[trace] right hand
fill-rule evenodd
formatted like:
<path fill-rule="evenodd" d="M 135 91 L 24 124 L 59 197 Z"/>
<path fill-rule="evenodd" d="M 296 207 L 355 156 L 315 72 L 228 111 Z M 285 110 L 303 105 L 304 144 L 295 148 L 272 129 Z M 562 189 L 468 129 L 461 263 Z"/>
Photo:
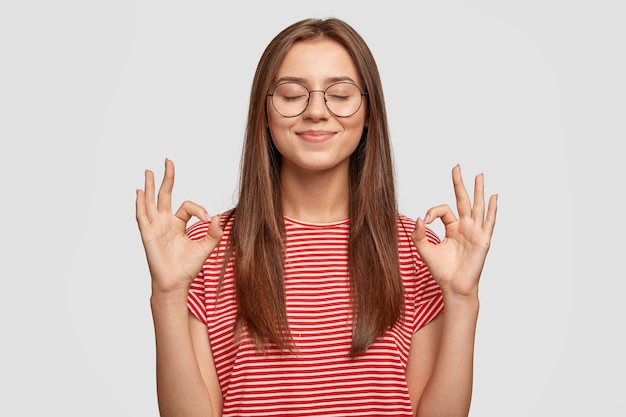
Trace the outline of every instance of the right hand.
<path fill-rule="evenodd" d="M 166 159 L 164 176 L 155 202 L 155 185 L 153 171 L 145 170 L 145 190 L 138 189 L 136 197 L 136 218 L 144 247 L 151 276 L 153 292 L 171 293 L 178 292 L 186 294 L 192 281 L 200 270 L 205 261 L 221 239 L 223 232 L 219 224 L 219 217 L 215 216 L 211 219 L 203 207 L 190 201 L 185 201 L 174 215 L 171 209 L 171 199 L 174 180 L 174 165 L 172 161 Z M 187 223 L 193 216 L 210 223 L 207 235 L 202 240 L 192 241 L 186 234 Z"/>

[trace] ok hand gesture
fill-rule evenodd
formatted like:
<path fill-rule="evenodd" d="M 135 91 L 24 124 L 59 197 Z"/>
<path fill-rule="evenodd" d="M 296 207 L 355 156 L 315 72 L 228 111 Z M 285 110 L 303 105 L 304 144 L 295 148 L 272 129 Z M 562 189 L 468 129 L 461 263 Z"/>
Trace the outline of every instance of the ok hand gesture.
<path fill-rule="evenodd" d="M 217 245 L 223 233 L 217 215 L 210 219 L 205 209 L 197 204 L 187 201 L 182 204 L 174 215 L 171 209 L 171 199 L 174 180 L 174 165 L 172 161 L 166 159 L 164 177 L 155 202 L 155 185 L 153 172 L 147 169 L 145 173 L 145 190 L 137 189 L 136 202 L 136 217 L 147 259 L 152 280 L 153 291 L 168 292 L 166 293 L 179 291 L 186 294 L 191 282 L 200 270 L 204 262 Z M 186 234 L 187 224 L 192 216 L 211 223 L 207 234 L 202 240 L 192 241 Z"/>
<path fill-rule="evenodd" d="M 452 176 L 458 213 L 458 219 L 448 205 L 437 206 L 428 210 L 424 220 L 418 219 L 412 238 L 420 255 L 427 265 L 444 292 L 462 296 L 477 296 L 478 283 L 490 245 L 496 218 L 497 204 L 497 195 L 492 195 L 489 199 L 486 215 L 484 200 L 484 178 L 482 174 L 476 176 L 474 187 L 474 201 L 472 205 L 461 176 L 460 168 L 457 164 L 452 171 Z M 445 236 L 441 243 L 434 245 L 427 240 L 425 230 L 426 224 L 432 223 L 436 218 L 440 218 L 445 226 Z"/>

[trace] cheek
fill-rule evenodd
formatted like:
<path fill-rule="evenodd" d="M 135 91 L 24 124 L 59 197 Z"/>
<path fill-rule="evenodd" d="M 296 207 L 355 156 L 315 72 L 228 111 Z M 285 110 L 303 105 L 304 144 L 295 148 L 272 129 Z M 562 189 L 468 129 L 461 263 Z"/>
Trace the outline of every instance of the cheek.
<path fill-rule="evenodd" d="M 351 131 L 358 135 L 360 139 L 361 135 L 362 137 L 363 132 L 368 126 L 368 121 L 366 117 L 362 116 L 357 118 L 356 118 L 348 124 L 345 124 L 346 129 Z"/>
<path fill-rule="evenodd" d="M 290 133 L 289 132 L 292 125 L 290 120 L 283 117 L 279 116 L 270 113 L 268 116 L 268 127 L 270 134 L 271 140 L 275 146 L 279 151 L 281 153 L 290 141 L 289 140 Z"/>
<path fill-rule="evenodd" d="M 365 127 L 369 127 L 369 107 L 367 101 L 365 101 L 363 107 L 363 123 Z"/>
<path fill-rule="evenodd" d="M 283 117 L 278 114 L 274 109 L 270 103 L 266 107 L 267 113 L 266 111 L 267 116 L 266 118 L 268 127 L 272 133 L 277 132 L 284 129 L 289 127 L 291 123 L 290 122 L 291 120 Z"/>

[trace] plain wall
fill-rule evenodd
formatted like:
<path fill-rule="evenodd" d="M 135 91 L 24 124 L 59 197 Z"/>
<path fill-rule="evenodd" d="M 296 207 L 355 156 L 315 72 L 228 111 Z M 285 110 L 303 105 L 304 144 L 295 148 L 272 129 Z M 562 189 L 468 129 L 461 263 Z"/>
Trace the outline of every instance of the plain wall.
<path fill-rule="evenodd" d="M 0 206 L 0 330 L 1 415 L 126 416 L 157 416 L 153 331 L 149 306 L 150 280 L 134 216 L 135 189 L 143 186 L 143 170 L 150 167 L 160 179 L 165 156 L 176 162 L 175 206 L 188 199 L 202 204 L 213 214 L 233 206 L 249 91 L 256 64 L 268 41 L 285 26 L 304 17 L 341 17 L 354 26 L 368 42 L 378 62 L 383 81 L 394 148 L 400 210 L 414 219 L 436 204 L 454 204 L 450 170 L 458 162 L 470 187 L 474 175 L 485 172 L 486 193 L 499 193 L 499 213 L 492 246 L 481 281 L 481 307 L 476 342 L 475 385 L 471 416 L 618 416 L 626 412 L 623 394 L 624 353 L 624 243 L 622 147 L 625 137 L 624 14 L 619 1 L 453 1 L 396 3 L 319 1 L 304 4 L 282 1 L 249 2 L 81 1 L 5 1 L 0 7 L 0 173 L 2 198 Z"/>

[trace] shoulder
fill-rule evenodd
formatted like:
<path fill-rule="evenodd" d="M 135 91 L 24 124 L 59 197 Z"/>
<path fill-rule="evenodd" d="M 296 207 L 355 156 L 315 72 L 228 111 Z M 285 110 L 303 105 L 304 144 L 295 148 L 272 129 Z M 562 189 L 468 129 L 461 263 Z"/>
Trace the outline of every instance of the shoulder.
<path fill-rule="evenodd" d="M 411 236 L 417 224 L 416 220 L 409 217 L 401 213 L 400 212 L 397 216 L 398 233 L 400 241 L 407 240 L 411 241 Z M 441 240 L 437 234 L 429 228 L 427 226 L 426 230 L 426 234 L 430 242 L 436 244 L 440 243 Z"/>
<path fill-rule="evenodd" d="M 405 231 L 410 235 L 413 231 L 414 230 L 416 225 L 416 221 L 413 219 L 401 213 L 397 214 L 397 222 L 399 231 Z"/>
<path fill-rule="evenodd" d="M 200 220 L 190 225 L 187 229 L 186 232 L 188 236 L 191 240 L 199 240 L 205 237 L 208 231 L 210 221 L 204 221 Z M 225 233 L 223 234 L 225 235 L 229 234 L 235 216 L 234 213 L 234 209 L 232 209 L 219 214 L 220 224 Z"/>

